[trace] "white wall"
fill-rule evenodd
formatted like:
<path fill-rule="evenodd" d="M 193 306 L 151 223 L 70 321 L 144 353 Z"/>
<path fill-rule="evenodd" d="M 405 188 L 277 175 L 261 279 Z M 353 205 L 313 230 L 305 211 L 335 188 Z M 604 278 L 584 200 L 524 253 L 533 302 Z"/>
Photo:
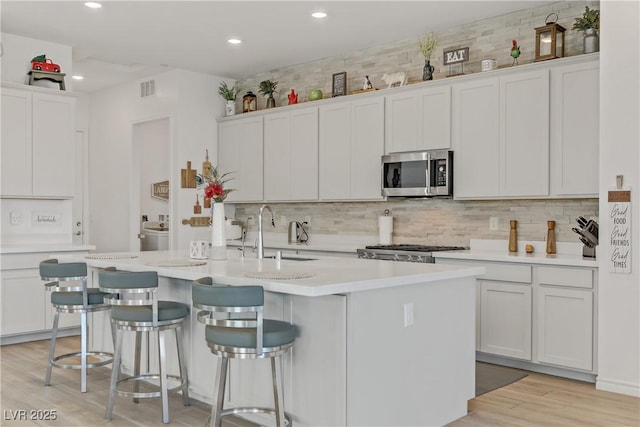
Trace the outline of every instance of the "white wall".
<path fill-rule="evenodd" d="M 61 67 L 61 72 L 66 74 L 65 79 L 65 86 L 67 91 L 72 91 L 72 47 L 54 43 L 15 35 L 7 33 L 1 33 L 3 53 L 0 59 L 1 69 L 2 81 L 21 84 L 28 84 L 29 78 L 28 72 L 31 70 L 31 59 L 35 57 L 43 54 Z M 34 82 L 34 86 L 38 86 L 55 88 L 59 89 L 59 84 L 46 80 L 39 80 Z"/>
<path fill-rule="evenodd" d="M 214 76 L 179 70 L 174 70 L 148 78 L 155 80 L 156 96 L 140 98 L 139 80 L 91 94 L 89 119 L 90 137 L 90 204 L 91 208 L 90 229 L 92 240 L 98 251 L 119 251 L 136 249 L 140 246 L 136 236 L 139 226 L 138 200 L 132 200 L 131 185 L 137 181 L 139 172 L 134 167 L 132 156 L 133 124 L 163 117 L 169 117 L 171 121 L 170 187 L 171 209 L 170 213 L 171 247 L 175 249 L 187 249 L 189 240 L 193 239 L 194 231 L 180 223 L 182 219 L 192 216 L 196 189 L 180 189 L 180 170 L 186 167 L 186 161 L 192 161 L 192 168 L 200 169 L 207 148 L 215 165 L 217 148 L 217 131 L 216 118 L 224 115 L 224 102 L 216 91 L 222 79 Z"/>
<path fill-rule="evenodd" d="M 601 24 L 604 34 L 601 38 L 600 71 L 600 195 L 600 255 L 599 277 L 598 366 L 597 389 L 640 396 L 640 190 L 640 149 L 639 101 L 640 97 L 640 4 L 636 1 L 602 1 L 601 6 Z M 607 191 L 615 187 L 615 177 L 620 174 L 624 175 L 624 183 L 632 188 L 631 205 L 632 220 L 631 231 L 631 274 L 618 274 L 610 272 L 606 257 L 610 247 L 607 237 L 610 232 L 605 214 L 608 210 Z"/>

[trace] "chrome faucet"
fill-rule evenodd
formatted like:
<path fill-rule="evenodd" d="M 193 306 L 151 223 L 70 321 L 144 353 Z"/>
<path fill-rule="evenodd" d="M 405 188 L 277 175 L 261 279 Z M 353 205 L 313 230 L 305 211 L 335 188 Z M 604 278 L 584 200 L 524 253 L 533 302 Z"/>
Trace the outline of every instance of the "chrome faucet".
<path fill-rule="evenodd" d="M 259 210 L 258 221 L 258 230 L 257 253 L 257 259 L 264 259 L 264 249 L 263 226 L 263 213 L 265 209 L 269 211 L 271 215 L 271 224 L 275 229 L 275 222 L 273 213 L 269 205 L 262 205 Z"/>

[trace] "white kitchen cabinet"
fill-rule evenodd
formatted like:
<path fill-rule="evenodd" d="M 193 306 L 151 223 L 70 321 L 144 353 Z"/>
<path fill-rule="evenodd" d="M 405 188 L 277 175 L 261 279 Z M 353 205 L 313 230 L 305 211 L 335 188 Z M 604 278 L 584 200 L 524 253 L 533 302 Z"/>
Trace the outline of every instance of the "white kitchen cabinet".
<path fill-rule="evenodd" d="M 491 197 L 498 197 L 500 193 L 500 182 L 501 170 L 500 166 L 499 93 L 499 78 L 485 78 L 453 85 L 452 91 L 453 95 L 452 104 L 452 146 L 454 153 L 454 197 L 457 199 Z"/>
<path fill-rule="evenodd" d="M 432 88 L 415 91 L 405 91 L 387 96 L 385 100 L 385 153 L 439 149 L 449 149 L 451 145 L 451 89 L 449 85 L 443 85 Z"/>
<path fill-rule="evenodd" d="M 319 199 L 324 200 L 381 200 L 380 175 L 380 163 L 384 148 L 384 99 L 380 97 L 369 97 L 362 100 L 338 102 L 319 107 Z"/>
<path fill-rule="evenodd" d="M 500 160 L 501 180 L 500 195 L 505 197 L 544 196 L 549 195 L 549 73 L 546 69 L 500 77 Z"/>
<path fill-rule="evenodd" d="M 46 92 L 42 89 L 3 84 L 2 89 L 2 180 L 1 195 L 17 197 L 73 198 L 75 191 L 75 97 L 65 92 Z"/>
<path fill-rule="evenodd" d="M 532 303 L 531 284 L 490 281 L 482 280 L 480 284 L 480 297 L 481 301 L 480 326 L 481 333 L 480 340 L 480 351 L 510 357 L 527 360 L 531 360 L 531 315 Z"/>
<path fill-rule="evenodd" d="M 226 202 L 254 202 L 263 200 L 263 118 L 262 115 L 219 123 L 218 132 L 218 167 L 220 173 L 231 173 L 232 180 L 226 185 L 233 190 L 228 196 Z"/>
<path fill-rule="evenodd" d="M 318 196 L 318 108 L 301 108 L 282 113 L 265 115 L 264 120 L 264 199 L 268 201 L 317 200 Z"/>
<path fill-rule="evenodd" d="M 545 196 L 549 194 L 549 86 L 548 69 L 481 79 L 453 85 L 452 117 L 452 143 L 455 154 L 454 183 L 454 196 L 458 199 L 521 197 Z"/>
<path fill-rule="evenodd" d="M 537 306 L 537 361 L 544 363 L 589 371 L 593 371 L 594 327 L 594 296 L 593 285 L 595 280 L 593 270 L 553 267 L 539 268 L 538 281 L 540 285 L 536 290 Z"/>
<path fill-rule="evenodd" d="M 25 253 L 23 254 L 3 254 L 0 258 L 1 271 L 0 290 L 0 336 L 2 344 L 44 339 L 49 338 L 52 325 L 54 311 L 50 303 L 50 292 L 45 289 L 45 282 L 41 280 L 39 273 L 39 262 L 45 259 L 56 258 L 57 253 Z M 75 314 L 64 314 L 60 315 L 59 328 L 76 328 L 80 326 L 80 316 Z M 61 336 L 74 332 L 75 329 L 61 330 Z M 87 252 L 64 252 L 65 255 L 70 254 L 82 255 Z"/>
<path fill-rule="evenodd" d="M 551 68 L 551 125 L 550 129 L 551 147 L 551 191 L 553 195 L 568 197 L 598 197 L 599 157 L 599 61 L 594 60 L 587 62 Z"/>

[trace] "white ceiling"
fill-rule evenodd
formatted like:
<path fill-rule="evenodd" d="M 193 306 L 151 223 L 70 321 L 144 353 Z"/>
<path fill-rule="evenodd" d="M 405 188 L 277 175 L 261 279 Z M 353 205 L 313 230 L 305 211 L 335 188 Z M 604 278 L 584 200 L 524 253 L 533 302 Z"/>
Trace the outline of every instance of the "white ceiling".
<path fill-rule="evenodd" d="M 102 9 L 89 9 L 83 5 L 84 1 L 15 1 L 1 0 L 1 28 L 3 32 L 69 45 L 73 50 L 73 73 L 85 75 L 85 80 L 74 82 L 74 91 L 90 92 L 173 68 L 180 68 L 235 79 L 287 66 L 342 54 L 373 46 L 406 39 L 417 39 L 427 31 L 440 31 L 453 26 L 536 6 L 551 1 L 336 1 L 314 0 L 282 1 L 125 1 L 117 0 L 103 1 Z M 330 15 L 320 22 L 309 15 L 314 10 L 324 10 Z M 225 41 L 230 36 L 236 36 L 245 41 L 242 45 L 232 46 Z"/>

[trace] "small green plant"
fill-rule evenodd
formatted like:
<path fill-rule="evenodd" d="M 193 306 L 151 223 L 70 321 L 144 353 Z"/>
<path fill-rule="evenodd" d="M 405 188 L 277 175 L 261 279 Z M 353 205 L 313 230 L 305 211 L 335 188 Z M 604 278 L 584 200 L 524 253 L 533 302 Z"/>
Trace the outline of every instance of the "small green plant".
<path fill-rule="evenodd" d="M 595 9 L 590 9 L 589 6 L 585 6 L 585 11 L 582 16 L 583 17 L 576 18 L 573 27 L 574 30 L 585 31 L 591 29 L 599 30 L 600 20 L 600 11 Z"/>
<path fill-rule="evenodd" d="M 276 92 L 276 88 L 278 84 L 278 82 L 276 81 L 266 80 L 259 83 L 259 92 L 264 95 L 267 96 L 272 96 L 272 94 Z"/>
<path fill-rule="evenodd" d="M 226 82 L 222 82 L 219 86 L 219 88 L 218 92 L 223 98 L 224 99 L 228 101 L 235 101 L 238 93 L 238 91 L 234 86 L 230 88 L 228 86 Z"/>
<path fill-rule="evenodd" d="M 419 42 L 419 48 L 421 52 L 425 59 L 429 60 L 436 46 L 437 40 L 435 36 L 432 32 L 423 36 Z"/>

